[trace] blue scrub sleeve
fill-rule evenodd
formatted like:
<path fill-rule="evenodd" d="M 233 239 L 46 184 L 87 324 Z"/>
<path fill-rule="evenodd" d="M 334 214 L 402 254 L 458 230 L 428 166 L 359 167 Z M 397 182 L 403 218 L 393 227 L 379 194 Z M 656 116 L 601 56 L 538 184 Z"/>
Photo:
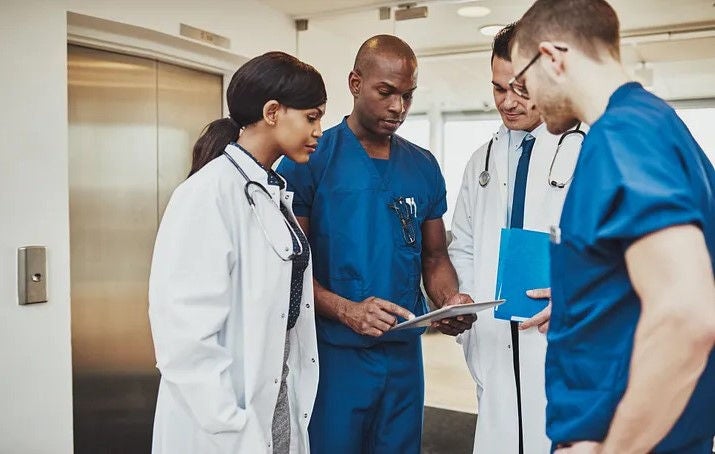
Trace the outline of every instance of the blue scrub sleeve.
<path fill-rule="evenodd" d="M 292 208 L 295 215 L 299 217 L 310 217 L 311 209 L 315 191 L 315 186 L 311 170 L 310 164 L 298 164 L 286 157 L 283 157 L 276 170 L 287 182 L 287 190 L 294 193 Z"/>
<path fill-rule="evenodd" d="M 601 218 L 594 220 L 598 230 L 595 234 L 596 239 L 620 241 L 625 249 L 638 239 L 650 233 L 676 225 L 690 224 L 703 225 L 702 213 L 697 207 L 680 151 L 668 137 L 673 137 L 672 132 L 664 137 L 653 137 L 640 128 L 620 124 L 618 127 L 599 129 L 596 136 L 591 137 L 592 151 L 584 162 L 581 178 L 593 178 L 592 198 L 596 206 L 584 207 L 582 211 Z"/>
<path fill-rule="evenodd" d="M 434 189 L 434 197 L 431 203 L 430 208 L 425 219 L 428 220 L 441 219 L 447 210 L 446 191 L 446 186 L 444 178 L 439 168 L 438 164 L 434 161 L 435 170 L 436 172 L 434 180 L 436 183 Z"/>

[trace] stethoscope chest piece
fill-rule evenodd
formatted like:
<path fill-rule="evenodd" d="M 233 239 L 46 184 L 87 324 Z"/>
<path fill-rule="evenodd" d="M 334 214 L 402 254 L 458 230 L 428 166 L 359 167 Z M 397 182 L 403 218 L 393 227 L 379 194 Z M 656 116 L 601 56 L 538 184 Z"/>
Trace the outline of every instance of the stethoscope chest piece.
<path fill-rule="evenodd" d="M 493 137 L 489 142 L 487 148 L 485 163 L 484 169 L 479 175 L 478 180 L 481 187 L 484 188 L 488 185 L 490 181 L 489 164 L 492 146 L 495 139 Z"/>
<path fill-rule="evenodd" d="M 480 174 L 478 178 L 479 183 L 482 188 L 486 187 L 490 181 L 490 175 L 488 171 L 487 170 L 483 170 Z"/>

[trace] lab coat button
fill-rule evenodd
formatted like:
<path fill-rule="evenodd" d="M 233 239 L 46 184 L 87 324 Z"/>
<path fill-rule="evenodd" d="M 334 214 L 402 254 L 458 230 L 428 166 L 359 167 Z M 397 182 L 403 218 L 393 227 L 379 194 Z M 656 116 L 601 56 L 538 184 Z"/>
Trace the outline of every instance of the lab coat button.
<path fill-rule="evenodd" d="M 315 358 L 311 358 L 311 360 L 314 364 L 316 362 Z"/>
<path fill-rule="evenodd" d="M 283 320 L 286 316 L 286 314 L 284 313 L 283 314 L 282 312 L 281 317 Z"/>
<path fill-rule="evenodd" d="M 274 383 L 276 384 L 280 381 L 277 379 L 278 378 L 274 379 Z"/>
<path fill-rule="evenodd" d="M 303 416 L 305 417 L 303 418 L 305 418 L 309 417 L 308 416 L 307 412 L 306 414 L 305 412 Z"/>
<path fill-rule="evenodd" d="M 310 308 L 310 304 L 306 304 L 306 308 Z"/>

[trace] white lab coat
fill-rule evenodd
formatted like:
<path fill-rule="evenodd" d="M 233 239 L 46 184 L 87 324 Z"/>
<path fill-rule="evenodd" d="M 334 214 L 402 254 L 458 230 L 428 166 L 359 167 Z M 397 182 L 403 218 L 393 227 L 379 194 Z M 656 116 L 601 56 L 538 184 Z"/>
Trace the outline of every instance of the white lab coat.
<path fill-rule="evenodd" d="M 284 262 L 272 250 L 251 210 L 244 192 L 245 180 L 227 158 L 222 156 L 209 163 L 175 190 L 164 214 L 155 245 L 149 288 L 149 312 L 158 368 L 162 374 L 156 411 L 153 438 L 153 454 L 201 454 L 272 453 L 272 422 L 281 380 L 288 313 L 292 262 Z M 294 328 L 289 331 L 290 341 L 288 392 L 291 415 L 291 453 L 309 453 L 308 426 L 318 384 L 318 360 L 313 301 L 312 269 L 310 264 L 304 275 L 300 315 Z M 280 213 L 267 197 L 255 195 L 257 208 L 277 248 L 292 248 L 291 238 Z M 268 185 L 266 173 L 250 157 L 230 144 L 226 149 L 252 180 L 259 182 L 270 191 L 274 204 L 282 200 L 291 208 L 293 194 Z"/>
<path fill-rule="evenodd" d="M 509 139 L 507 130 L 503 125 L 494 137 L 489 167 L 492 181 L 483 189 L 479 184 L 479 175 L 484 170 L 487 144 L 475 151 L 466 167 L 452 223 L 452 241 L 449 248 L 450 256 L 459 277 L 460 291 L 470 294 L 476 302 L 494 299 L 501 229 L 507 225 L 508 179 L 508 151 Z M 509 322 L 495 319 L 492 311 L 483 311 L 470 330 L 456 339 L 462 344 L 469 369 L 476 382 L 479 402 L 479 414 L 475 437 L 474 454 L 518 454 L 518 417 L 514 379 L 512 342 Z M 545 405 L 544 370 L 546 339 L 535 327 L 519 333 L 524 454 L 541 454 L 550 452 L 550 443 L 545 434 Z M 532 132 L 536 139 L 529 164 L 524 217 L 524 229 L 548 232 L 550 227 L 558 224 L 567 189 L 558 189 L 547 184 L 549 169 L 559 137 L 548 133 L 543 124 Z M 579 151 L 563 145 L 558 158 L 559 174 L 553 177 L 565 182 L 572 175 L 562 170 L 573 170 Z"/>

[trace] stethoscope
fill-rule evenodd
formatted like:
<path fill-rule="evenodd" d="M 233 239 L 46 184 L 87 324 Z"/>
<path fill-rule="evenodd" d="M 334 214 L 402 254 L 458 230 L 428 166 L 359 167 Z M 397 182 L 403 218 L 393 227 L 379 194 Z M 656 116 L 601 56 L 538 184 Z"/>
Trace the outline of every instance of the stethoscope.
<path fill-rule="evenodd" d="M 573 173 L 565 182 L 559 182 L 551 178 L 554 165 L 561 146 L 567 136 L 574 134 L 580 136 L 582 141 L 585 139 L 586 135 L 584 131 L 580 130 L 581 123 L 579 122 L 574 129 L 565 132 L 560 137 L 549 168 L 549 172 L 547 177 L 547 181 L 550 186 L 561 189 L 565 188 L 573 179 Z M 484 169 L 479 175 L 478 179 L 480 186 L 484 188 L 489 184 L 490 180 L 489 165 L 491 150 L 493 144 L 494 138 L 491 138 L 488 144 Z"/>
<path fill-rule="evenodd" d="M 302 244 L 296 231 L 285 217 L 278 206 L 273 200 L 267 189 L 260 183 L 249 178 L 248 176 L 233 158 L 225 151 L 223 153 L 226 157 L 247 181 L 244 187 L 244 192 L 253 213 L 261 228 L 266 239 L 278 257 L 285 261 L 290 261 L 303 254 L 303 249 Z M 296 243 L 299 249 L 285 247 L 282 254 L 271 239 L 256 209 L 256 203 L 254 197 L 255 194 L 262 194 L 270 201 L 270 205 L 279 212 L 292 237 L 294 245 Z M 251 193 L 251 187 L 258 188 Z"/>

